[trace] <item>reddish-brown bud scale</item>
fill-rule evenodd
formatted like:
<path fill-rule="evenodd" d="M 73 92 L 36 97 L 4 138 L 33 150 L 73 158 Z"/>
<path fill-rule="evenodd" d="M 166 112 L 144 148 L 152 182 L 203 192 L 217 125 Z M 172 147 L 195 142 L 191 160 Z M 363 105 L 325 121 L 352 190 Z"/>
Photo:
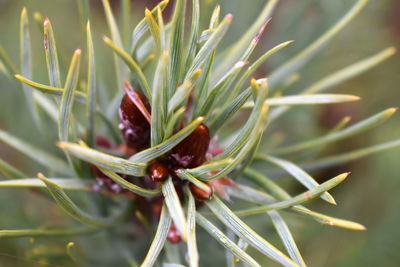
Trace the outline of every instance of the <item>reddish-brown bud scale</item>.
<path fill-rule="evenodd" d="M 193 168 L 198 166 L 202 164 L 206 159 L 206 154 L 210 141 L 210 136 L 209 131 L 206 125 L 201 124 L 188 136 L 172 149 L 172 150 L 168 157 L 172 165 L 183 168 Z"/>
<path fill-rule="evenodd" d="M 169 242 L 173 243 L 177 243 L 181 241 L 181 237 L 179 232 L 177 230 L 174 224 L 171 224 L 171 225 L 167 238 Z"/>
<path fill-rule="evenodd" d="M 217 179 L 208 181 L 207 184 L 212 188 L 213 192 L 217 193 L 219 196 L 226 200 L 230 200 L 229 194 L 227 193 L 226 188 L 229 187 L 236 187 L 237 185 L 230 179 L 226 177 L 224 177 Z"/>
<path fill-rule="evenodd" d="M 122 131 L 124 140 L 127 145 L 138 151 L 145 149 L 149 145 L 150 135 L 150 125 L 148 121 L 143 114 L 132 100 L 128 94 L 125 94 L 121 102 L 119 110 L 120 124 L 120 128 Z M 134 92 L 147 109 L 148 111 L 151 110 L 150 104 L 145 96 L 139 91 L 135 90 Z"/>
<path fill-rule="evenodd" d="M 192 183 L 191 184 L 190 182 L 189 187 L 192 193 L 195 197 L 196 198 L 200 200 L 206 200 L 211 199 L 212 195 L 213 195 L 213 191 L 211 187 L 210 188 L 209 192 L 208 192 L 204 190 Z"/>
<path fill-rule="evenodd" d="M 153 181 L 157 182 L 161 182 L 165 180 L 168 177 L 169 171 L 166 165 L 163 163 L 156 161 L 154 161 L 154 162 L 150 164 L 149 170 L 149 174 Z"/>

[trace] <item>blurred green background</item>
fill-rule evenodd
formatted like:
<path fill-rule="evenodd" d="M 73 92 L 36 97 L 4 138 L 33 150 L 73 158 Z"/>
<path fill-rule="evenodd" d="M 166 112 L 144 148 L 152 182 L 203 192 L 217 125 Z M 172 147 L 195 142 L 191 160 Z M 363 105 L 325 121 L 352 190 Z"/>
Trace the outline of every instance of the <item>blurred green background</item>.
<path fill-rule="evenodd" d="M 361 222 L 369 229 L 364 232 L 356 232 L 320 225 L 306 219 L 293 218 L 292 231 L 306 262 L 311 266 L 400 266 L 400 260 L 400 193 L 400 149 L 380 153 L 329 171 L 316 174 L 320 181 L 342 171 L 352 171 L 351 178 L 333 191 L 338 207 L 330 207 L 315 200 L 312 205 L 315 209 L 335 216 Z M 327 107 L 297 108 L 295 112 L 290 112 L 281 119 L 278 130 L 290 141 L 305 140 L 324 133 L 345 115 L 350 115 L 355 122 L 389 107 L 398 107 L 400 102 L 400 56 L 396 55 L 364 74 L 335 87 L 333 92 L 359 95 L 363 100 L 351 104 L 331 105 Z M 301 79 L 288 90 L 292 94 L 330 73 L 356 61 L 374 54 L 389 46 L 400 47 L 400 2 L 396 0 L 371 1 L 360 15 L 301 71 Z M 51 18 L 55 32 L 62 63 L 67 64 L 75 48 L 86 46 L 75 0 L 0 0 L 0 43 L 16 63 L 18 62 L 19 20 L 21 9 L 27 7 L 29 14 L 34 55 L 34 80 L 47 84 L 47 78 L 41 32 L 34 22 L 32 14 L 36 11 Z M 281 0 L 257 50 L 259 54 L 276 44 L 288 40 L 296 40 L 292 45 L 272 58 L 257 74 L 261 77 L 312 42 L 341 17 L 355 1 L 351 0 Z M 26 113 L 21 89 L 15 81 L 0 74 L 0 127 L 24 139 L 58 153 L 53 144 L 45 141 L 56 136 L 56 128 L 49 123 L 48 136 L 40 136 Z M 40 225 L 43 216 L 57 222 L 61 218 L 55 218 L 50 210 L 38 212 L 36 207 L 43 201 L 27 194 L 25 190 L 0 189 L 0 229 L 30 228 Z M 225 44 L 237 39 L 254 20 L 266 1 L 258 0 L 203 0 L 203 16 L 207 21 L 215 3 L 222 4 L 222 14 L 230 13 L 234 14 L 234 22 L 225 39 Z M 92 0 L 91 5 L 91 20 L 93 27 L 99 77 L 107 88 L 115 85 L 112 68 L 112 53 L 101 41 L 101 36 L 108 33 L 100 0 Z M 398 138 L 400 134 L 400 118 L 398 113 L 388 122 L 376 129 L 329 147 L 325 153 L 337 153 Z M 22 239 L 11 242 L 0 239 L 0 266 L 39 266 L 25 259 L 34 257 L 21 251 L 30 246 L 29 240 Z M 32 174 L 40 170 L 23 156 L 0 143 L 0 157 Z M 132 5 L 134 19 L 132 26 L 143 16 L 145 6 L 152 8 L 157 1 L 145 1 L 133 0 Z M 116 0 L 111 2 L 116 14 L 120 14 L 120 3 Z M 26 204 L 31 200 L 38 201 L 34 206 Z M 58 241 L 53 239 L 42 244 L 48 245 Z M 40 245 L 32 254 L 40 253 Z M 128 32 L 132 29 L 121 29 Z"/>

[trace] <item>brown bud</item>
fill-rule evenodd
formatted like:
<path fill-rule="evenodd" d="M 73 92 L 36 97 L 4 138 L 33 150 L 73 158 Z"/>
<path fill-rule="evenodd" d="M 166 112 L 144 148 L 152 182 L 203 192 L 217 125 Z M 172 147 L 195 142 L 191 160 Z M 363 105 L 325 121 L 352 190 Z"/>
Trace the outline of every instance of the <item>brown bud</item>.
<path fill-rule="evenodd" d="M 210 187 L 208 192 L 204 190 L 192 183 L 191 184 L 190 182 L 189 187 L 192 193 L 197 199 L 202 200 L 206 200 L 211 199 L 213 192 L 212 188 Z"/>
<path fill-rule="evenodd" d="M 173 243 L 177 243 L 181 241 L 181 237 L 179 232 L 177 230 L 174 224 L 171 224 L 171 225 L 167 238 L 169 242 Z"/>
<path fill-rule="evenodd" d="M 128 94 L 125 94 L 121 102 L 119 110 L 120 126 L 119 126 L 122 131 L 124 139 L 127 145 L 133 148 L 137 151 L 142 150 L 149 146 L 150 134 L 150 124 L 146 118 Z M 134 92 L 136 96 L 140 99 L 144 106 L 148 110 L 150 110 L 150 106 L 148 101 L 146 97 L 139 91 L 135 90 Z"/>
<path fill-rule="evenodd" d="M 205 156 L 210 142 L 210 138 L 209 131 L 206 125 L 201 124 L 188 136 L 172 149 L 172 150 L 168 157 L 173 165 L 184 168 L 193 168 L 198 166 L 202 164 L 205 160 Z"/>
<path fill-rule="evenodd" d="M 167 166 L 161 162 L 155 161 L 154 162 L 150 164 L 149 171 L 150 176 L 154 182 L 161 182 L 165 180 L 168 176 L 169 172 Z"/>

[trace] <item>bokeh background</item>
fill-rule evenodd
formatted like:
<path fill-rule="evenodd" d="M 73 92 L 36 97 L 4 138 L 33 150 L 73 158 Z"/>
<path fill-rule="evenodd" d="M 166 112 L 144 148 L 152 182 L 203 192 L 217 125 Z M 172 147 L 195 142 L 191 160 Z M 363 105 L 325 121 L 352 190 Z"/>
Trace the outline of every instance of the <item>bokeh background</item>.
<path fill-rule="evenodd" d="M 341 171 L 352 171 L 352 177 L 333 191 L 338 207 L 330 207 L 316 200 L 311 205 L 314 209 L 339 217 L 359 221 L 369 229 L 364 232 L 356 232 L 320 225 L 307 219 L 294 217 L 291 226 L 295 237 L 306 261 L 311 266 L 400 266 L 400 193 L 400 149 L 393 149 L 323 172 L 316 173 L 316 178 L 322 181 Z M 400 56 L 396 55 L 368 72 L 335 87 L 333 92 L 359 95 L 363 100 L 351 104 L 331 105 L 327 107 L 299 108 L 283 117 L 279 125 L 281 134 L 291 140 L 304 140 L 326 132 L 343 116 L 350 115 L 355 122 L 389 107 L 400 106 Z M 400 47 L 400 2 L 396 0 L 371 1 L 358 17 L 348 26 L 300 72 L 301 79 L 288 90 L 293 93 L 330 73 L 356 61 L 376 53 L 389 46 Z M 62 63 L 67 64 L 74 49 L 86 45 L 75 0 L 0 0 L 0 43 L 16 63 L 18 62 L 19 20 L 21 9 L 27 7 L 29 14 L 34 55 L 34 80 L 47 83 L 44 54 L 42 47 L 42 34 L 32 15 L 36 11 L 51 18 L 55 32 Z M 258 75 L 266 74 L 310 43 L 339 19 L 353 4 L 355 0 L 281 0 L 257 50 L 260 54 L 275 44 L 288 40 L 296 40 L 292 45 L 272 58 L 263 66 Z M 58 153 L 53 143 L 47 142 L 56 135 L 54 127 L 49 124 L 48 136 L 40 136 L 29 118 L 20 87 L 14 80 L 0 74 L 0 127 L 34 144 Z M 61 221 L 50 210 L 40 210 L 45 200 L 37 198 L 26 190 L 16 190 L 0 189 L 0 229 L 14 229 L 40 226 L 44 217 L 52 221 Z M 61 253 L 55 245 L 49 253 L 48 248 L 58 240 L 42 241 L 23 239 L 9 241 L 0 238 L 0 266 L 43 266 L 30 260 L 40 260 L 43 255 L 55 258 L 47 262 L 57 262 L 57 255 Z M 203 0 L 203 16 L 207 19 L 217 1 L 222 6 L 222 14 L 231 13 L 235 16 L 232 26 L 224 40 L 225 44 L 237 39 L 255 19 L 266 0 Z M 113 87 L 112 53 L 101 41 L 101 36 L 108 32 L 100 0 L 91 0 L 91 17 L 94 34 L 99 76 L 106 87 Z M 398 114 L 389 121 L 377 128 L 355 137 L 330 146 L 323 153 L 336 153 L 400 138 L 400 118 Z M 29 173 L 35 174 L 40 169 L 27 158 L 0 143 L 0 157 Z M 134 19 L 132 26 L 143 16 L 145 6 L 151 8 L 159 1 L 133 0 L 132 5 Z M 120 1 L 110 1 L 117 15 L 121 13 Z M 33 242 L 39 242 L 34 251 L 30 249 Z M 130 28 L 121 30 L 129 33 Z"/>

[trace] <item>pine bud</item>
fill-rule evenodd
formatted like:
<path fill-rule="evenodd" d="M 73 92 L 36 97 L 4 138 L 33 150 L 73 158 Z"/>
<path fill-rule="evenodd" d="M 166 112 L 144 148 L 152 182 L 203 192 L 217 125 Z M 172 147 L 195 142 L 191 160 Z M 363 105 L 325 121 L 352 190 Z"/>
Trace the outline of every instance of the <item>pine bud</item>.
<path fill-rule="evenodd" d="M 173 165 L 184 168 L 193 168 L 198 166 L 202 164 L 205 160 L 206 153 L 210 142 L 210 138 L 209 131 L 206 125 L 201 124 L 187 137 L 183 140 L 176 146 L 172 150 L 169 156 L 169 160 L 171 161 Z"/>

